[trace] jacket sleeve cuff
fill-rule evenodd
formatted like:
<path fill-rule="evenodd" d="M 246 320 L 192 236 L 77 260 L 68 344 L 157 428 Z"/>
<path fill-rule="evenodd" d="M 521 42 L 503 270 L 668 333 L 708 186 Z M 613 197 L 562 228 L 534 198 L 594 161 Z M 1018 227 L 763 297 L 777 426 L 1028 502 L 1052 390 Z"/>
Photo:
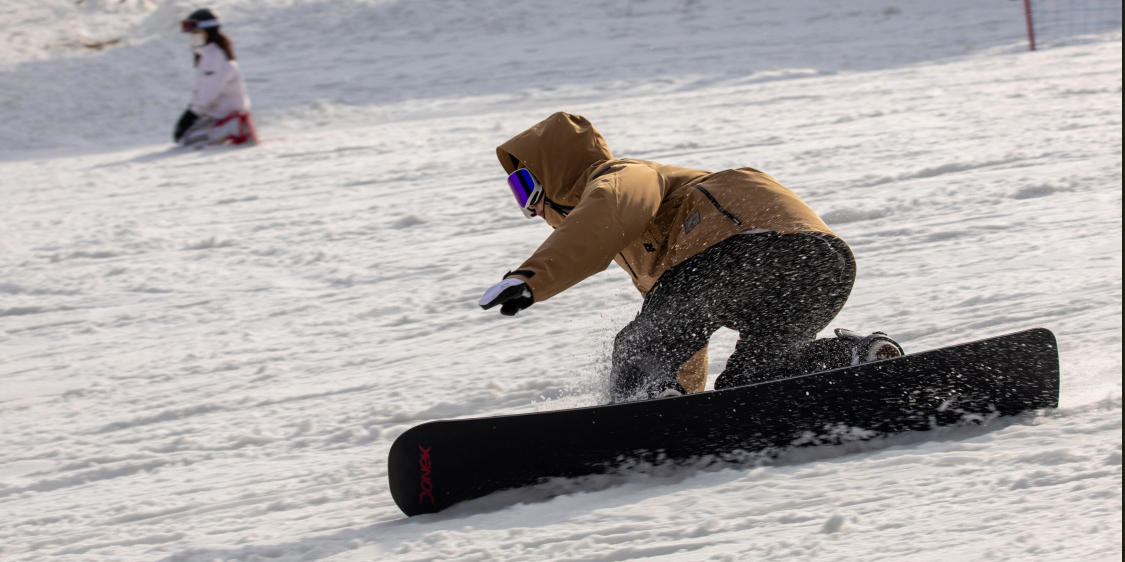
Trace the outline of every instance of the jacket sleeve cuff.
<path fill-rule="evenodd" d="M 519 270 L 514 270 L 507 272 L 502 279 L 506 279 L 510 277 L 517 277 L 526 280 L 531 278 L 535 275 L 535 271 L 523 269 Z"/>
<path fill-rule="evenodd" d="M 513 270 L 504 275 L 503 279 L 509 279 L 511 278 L 518 279 L 526 283 L 531 290 L 533 296 L 534 302 L 540 302 L 545 299 L 539 297 L 536 291 L 535 283 L 531 280 L 535 276 L 535 272 L 531 270 Z"/>

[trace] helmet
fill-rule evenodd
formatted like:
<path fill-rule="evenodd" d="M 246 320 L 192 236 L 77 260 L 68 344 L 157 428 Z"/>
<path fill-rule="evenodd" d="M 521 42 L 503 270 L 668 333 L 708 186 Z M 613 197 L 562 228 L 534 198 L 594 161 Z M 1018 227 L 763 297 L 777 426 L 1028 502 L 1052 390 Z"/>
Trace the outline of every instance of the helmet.
<path fill-rule="evenodd" d="M 186 19 L 181 22 L 182 31 L 186 33 L 194 31 L 198 29 L 205 30 L 213 29 L 218 30 L 220 23 L 216 15 L 209 9 L 203 8 L 192 12 Z"/>

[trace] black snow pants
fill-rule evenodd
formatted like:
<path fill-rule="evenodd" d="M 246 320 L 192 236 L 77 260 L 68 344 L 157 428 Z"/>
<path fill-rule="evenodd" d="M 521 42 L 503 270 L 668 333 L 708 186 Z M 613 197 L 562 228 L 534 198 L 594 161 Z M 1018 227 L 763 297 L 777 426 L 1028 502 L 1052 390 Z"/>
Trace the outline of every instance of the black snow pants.
<path fill-rule="evenodd" d="M 611 378 L 611 401 L 618 402 L 651 398 L 677 385 L 676 372 L 679 366 L 701 349 L 721 326 L 738 331 L 738 345 L 715 384 L 716 389 L 820 371 L 849 364 L 851 351 L 834 338 L 815 338 L 841 310 L 851 291 L 855 276 L 855 262 L 845 244 L 835 237 L 819 234 L 779 234 L 769 232 L 735 235 L 666 271 L 646 296 L 641 312 L 615 337 Z"/>

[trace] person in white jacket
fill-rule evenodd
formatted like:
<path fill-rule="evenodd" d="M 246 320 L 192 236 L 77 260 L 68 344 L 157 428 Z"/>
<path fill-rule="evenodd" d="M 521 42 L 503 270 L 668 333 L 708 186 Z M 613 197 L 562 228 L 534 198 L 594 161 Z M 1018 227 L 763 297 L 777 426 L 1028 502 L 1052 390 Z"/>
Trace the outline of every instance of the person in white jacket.
<path fill-rule="evenodd" d="M 250 103 L 246 88 L 229 38 L 220 32 L 220 21 L 210 9 L 199 9 L 182 22 L 183 32 L 191 34 L 195 68 L 195 85 L 191 103 L 176 125 L 173 136 L 175 142 L 182 146 L 198 146 L 223 143 L 240 144 L 257 142 L 256 131 L 249 111 Z"/>

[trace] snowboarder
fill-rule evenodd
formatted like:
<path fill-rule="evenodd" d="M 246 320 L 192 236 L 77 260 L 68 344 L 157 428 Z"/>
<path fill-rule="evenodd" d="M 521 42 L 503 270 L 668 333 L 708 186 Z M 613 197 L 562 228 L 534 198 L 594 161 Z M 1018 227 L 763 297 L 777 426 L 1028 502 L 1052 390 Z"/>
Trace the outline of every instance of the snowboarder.
<path fill-rule="evenodd" d="M 195 85 L 191 104 L 176 124 L 173 136 L 175 142 L 182 146 L 200 146 L 228 142 L 232 144 L 257 143 L 257 135 L 249 109 L 250 103 L 231 42 L 227 36 L 220 32 L 220 21 L 210 9 L 198 9 L 181 22 L 182 31 L 190 34 L 195 66 Z"/>
<path fill-rule="evenodd" d="M 796 195 L 765 173 L 749 167 L 713 173 L 639 160 L 614 158 L 604 139 L 585 117 L 558 112 L 496 148 L 519 206 L 527 218 L 542 217 L 554 230 L 530 258 L 486 291 L 479 303 L 485 310 L 499 305 L 506 316 L 556 295 L 616 261 L 645 298 L 640 313 L 615 337 L 611 374 L 611 401 L 620 402 L 702 391 L 707 379 L 707 342 L 713 333 L 724 326 L 740 332 L 736 349 L 715 382 L 716 389 L 796 375 L 902 355 L 902 347 L 880 331 L 864 337 L 852 331 L 836 329 L 837 338 L 815 338 L 841 310 L 850 293 L 855 276 L 855 261 L 848 246 Z"/>

